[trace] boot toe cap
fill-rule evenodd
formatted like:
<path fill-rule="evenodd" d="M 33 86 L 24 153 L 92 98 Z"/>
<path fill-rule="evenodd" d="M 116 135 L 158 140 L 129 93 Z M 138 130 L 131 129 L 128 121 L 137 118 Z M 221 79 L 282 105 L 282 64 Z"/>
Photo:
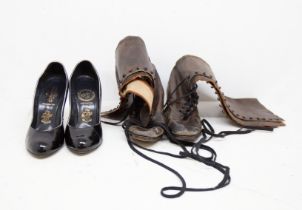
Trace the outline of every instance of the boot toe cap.
<path fill-rule="evenodd" d="M 182 124 L 181 124 L 174 122 L 175 123 L 170 123 L 169 127 L 172 133 L 177 136 L 183 136 L 192 137 L 192 138 L 197 136 L 200 135 L 202 129 L 201 126 L 188 125 Z"/>

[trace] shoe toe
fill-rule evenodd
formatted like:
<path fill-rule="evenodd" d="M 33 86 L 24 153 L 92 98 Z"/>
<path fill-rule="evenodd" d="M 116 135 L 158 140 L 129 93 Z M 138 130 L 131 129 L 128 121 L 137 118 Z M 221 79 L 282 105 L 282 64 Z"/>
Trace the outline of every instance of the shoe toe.
<path fill-rule="evenodd" d="M 157 141 L 161 139 L 164 133 L 164 130 L 160 127 L 157 126 L 149 128 L 144 128 L 139 126 L 133 125 L 134 126 L 130 126 L 129 131 L 131 133 L 131 137 L 133 140 L 147 142 L 153 142 Z"/>
<path fill-rule="evenodd" d="M 27 148 L 29 152 L 35 156 L 41 157 L 45 157 L 50 155 L 57 150 L 53 149 L 52 149 L 50 145 L 44 142 L 36 142 L 36 143 L 28 145 Z"/>
<path fill-rule="evenodd" d="M 86 139 L 79 139 L 76 144 L 78 146 L 75 146 L 79 149 L 84 149 L 90 146 L 87 145 L 89 144 Z"/>
<path fill-rule="evenodd" d="M 194 137 L 200 134 L 201 130 L 201 125 L 200 127 L 192 125 L 188 125 L 175 123 L 173 123 L 169 125 L 169 129 L 170 128 L 172 133 L 177 136 L 190 136 Z"/>
<path fill-rule="evenodd" d="M 49 149 L 49 145 L 48 145 L 45 143 L 38 143 L 36 146 L 36 151 L 39 153 L 46 153 Z"/>
<path fill-rule="evenodd" d="M 89 137 L 85 138 L 80 138 L 72 139 L 72 144 L 69 144 L 68 147 L 73 151 L 77 153 L 87 153 L 93 150 L 99 146 L 100 144 L 100 138 L 98 137 Z"/>

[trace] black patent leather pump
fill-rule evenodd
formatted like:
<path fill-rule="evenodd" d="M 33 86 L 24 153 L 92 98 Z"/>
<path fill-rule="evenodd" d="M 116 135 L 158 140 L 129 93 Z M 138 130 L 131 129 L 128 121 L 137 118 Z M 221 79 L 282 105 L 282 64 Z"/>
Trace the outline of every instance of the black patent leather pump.
<path fill-rule="evenodd" d="M 33 116 L 31 124 L 28 130 L 26 140 L 26 144 L 27 150 L 35 156 L 44 157 L 48 156 L 52 154 L 58 150 L 64 144 L 64 140 L 63 114 L 68 88 L 68 78 L 65 71 L 63 65 L 57 62 L 51 62 L 47 67 L 43 74 L 40 77 L 37 84 L 34 100 L 33 112 Z"/>
<path fill-rule="evenodd" d="M 97 148 L 102 142 L 102 130 L 100 117 L 101 97 L 101 84 L 98 75 L 93 66 L 89 61 L 81 61 L 76 67 L 71 77 L 70 82 L 70 116 L 68 124 L 66 128 L 65 137 L 66 144 L 71 151 L 82 154 L 87 153 Z"/>

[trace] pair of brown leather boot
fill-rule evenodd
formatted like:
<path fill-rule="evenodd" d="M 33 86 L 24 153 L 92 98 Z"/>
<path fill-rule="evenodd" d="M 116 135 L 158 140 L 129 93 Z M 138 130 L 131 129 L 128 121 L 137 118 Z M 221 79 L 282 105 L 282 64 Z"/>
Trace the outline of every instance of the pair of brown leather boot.
<path fill-rule="evenodd" d="M 223 137 L 230 134 L 242 134 L 251 132 L 254 129 L 260 129 L 271 130 L 276 127 L 284 125 L 283 120 L 264 107 L 258 100 L 253 98 L 235 99 L 225 96 L 221 91 L 216 79 L 208 64 L 199 57 L 188 55 L 184 56 L 177 61 L 171 73 L 167 90 L 167 99 L 164 105 L 164 90 L 158 72 L 149 57 L 143 40 L 138 37 L 130 36 L 123 39 L 118 45 L 116 51 L 116 75 L 120 98 L 120 103 L 118 107 L 112 110 L 102 113 L 102 117 L 113 120 L 117 123 L 125 121 L 123 125 L 128 141 L 129 145 L 133 150 L 146 159 L 155 163 L 169 170 L 181 179 L 182 187 L 169 187 L 163 188 L 161 192 L 164 197 L 178 197 L 186 191 L 205 191 L 217 189 L 226 186 L 230 181 L 229 168 L 216 162 L 216 155 L 215 151 L 203 143 L 214 137 Z M 188 157 L 197 161 L 202 162 L 219 170 L 224 176 L 221 182 L 216 186 L 212 188 L 187 188 L 184 180 L 180 174 L 173 169 L 157 161 L 146 156 L 134 147 L 136 146 L 147 149 L 137 144 L 138 141 L 151 142 L 160 140 L 165 134 L 170 141 L 179 145 L 183 151 L 178 155 L 156 151 L 158 153 L 180 158 L 184 158 Z M 196 81 L 204 81 L 210 84 L 215 90 L 222 107 L 229 118 L 245 129 L 242 128 L 237 131 L 225 131 L 216 133 L 210 124 L 205 120 L 201 120 L 197 108 L 198 101 L 197 86 Z M 211 153 L 210 157 L 204 157 L 198 154 L 198 149 L 203 149 Z M 179 191 L 175 194 L 167 194 L 169 190 Z M 192 148 L 190 152 L 187 148 L 188 145 Z"/>
<path fill-rule="evenodd" d="M 198 95 L 196 92 L 196 81 L 204 81 L 210 84 L 215 90 L 222 107 L 229 118 L 241 126 L 250 128 L 263 129 L 272 129 L 284 125 L 283 120 L 268 110 L 256 99 L 249 98 L 239 99 L 235 99 L 225 96 L 221 90 L 210 67 L 205 61 L 198 57 L 189 55 L 184 56 L 177 61 L 171 73 L 167 90 L 167 100 L 164 106 L 164 90 L 160 78 L 154 65 L 152 64 L 147 52 L 146 47 L 142 39 L 138 37 L 129 36 L 120 41 L 116 50 L 116 75 L 120 98 L 120 105 L 116 108 L 110 111 L 102 113 L 102 117 L 114 120 L 121 120 L 128 116 L 129 118 L 138 122 L 142 126 L 131 126 L 130 130 L 133 139 L 144 141 L 155 141 L 161 139 L 164 133 L 164 129 L 154 124 L 163 124 L 167 125 L 172 134 L 183 140 L 190 141 L 195 141 L 197 137 L 201 135 L 202 127 L 199 114 L 196 106 L 198 102 Z M 151 123 L 155 125 L 150 129 Z"/>

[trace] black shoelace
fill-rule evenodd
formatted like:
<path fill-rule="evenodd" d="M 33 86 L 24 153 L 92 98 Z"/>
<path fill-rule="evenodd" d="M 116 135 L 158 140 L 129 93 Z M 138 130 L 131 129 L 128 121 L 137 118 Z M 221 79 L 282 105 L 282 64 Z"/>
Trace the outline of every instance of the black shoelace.
<path fill-rule="evenodd" d="M 231 180 L 229 167 L 216 162 L 217 155 L 214 149 L 204 144 L 210 140 L 214 137 L 220 137 L 222 138 L 229 135 L 238 134 L 244 134 L 252 132 L 254 130 L 246 129 L 240 129 L 236 131 L 222 131 L 216 134 L 214 129 L 207 120 L 203 119 L 201 122 L 203 126 L 201 137 L 196 143 L 192 142 L 187 142 L 177 139 L 164 124 L 158 123 L 152 123 L 149 127 L 158 126 L 164 129 L 166 135 L 171 142 L 181 147 L 181 151 L 177 154 L 173 154 L 168 152 L 159 151 L 146 148 L 130 140 L 132 135 L 129 131 L 129 127 L 133 125 L 141 126 L 138 122 L 130 119 L 126 119 L 122 125 L 126 136 L 129 147 L 137 154 L 143 158 L 160 166 L 164 168 L 174 174 L 181 181 L 181 186 L 171 186 L 163 187 L 160 192 L 163 197 L 170 198 L 176 198 L 181 196 L 187 191 L 195 192 L 208 191 L 219 189 L 228 185 Z M 203 163 L 208 166 L 212 167 L 219 171 L 223 176 L 222 180 L 214 187 L 202 188 L 195 188 L 187 187 L 186 181 L 181 174 L 174 169 L 157 160 L 151 158 L 143 153 L 137 149 L 138 148 L 151 152 L 176 158 L 190 158 L 199 162 Z M 200 155 L 198 151 L 203 150 L 208 152 L 211 156 L 205 157 Z M 179 191 L 173 194 L 167 193 L 170 191 Z M 191 147 L 191 150 L 190 150 L 186 147 Z M 113 122 L 109 124 L 114 125 Z M 117 125 L 121 122 L 119 122 L 115 125 Z"/>
<path fill-rule="evenodd" d="M 187 119 L 191 114 L 197 107 L 199 97 L 196 91 L 197 87 L 198 88 L 197 84 L 194 84 L 189 92 L 184 96 L 182 97 L 186 98 L 186 102 L 184 102 L 184 103 L 179 111 L 179 112 L 183 114 L 183 119 Z"/>
<path fill-rule="evenodd" d="M 128 144 L 131 149 L 141 157 L 162 167 L 174 174 L 181 181 L 181 186 L 169 186 L 161 188 L 161 195 L 167 198 L 176 198 L 181 196 L 187 191 L 195 192 L 208 191 L 219 189 L 228 185 L 231 179 L 230 175 L 230 171 L 229 167 L 216 162 L 217 155 L 214 149 L 203 144 L 208 141 L 213 137 L 223 137 L 234 134 L 244 134 L 252 132 L 252 130 L 246 130 L 240 129 L 236 131 L 223 131 L 216 134 L 213 128 L 208 121 L 202 119 L 202 124 L 207 126 L 202 131 L 202 136 L 197 143 L 189 142 L 185 142 L 176 138 L 164 124 L 158 123 L 153 123 L 149 126 L 159 126 L 165 130 L 165 133 L 171 142 L 180 146 L 182 150 L 177 154 L 171 154 L 173 153 L 159 151 L 146 148 L 130 140 L 132 135 L 129 131 L 129 127 L 133 125 L 140 125 L 136 122 L 131 120 L 126 120 L 122 126 L 124 129 Z M 208 166 L 212 167 L 219 171 L 223 176 L 222 180 L 214 187 L 202 188 L 195 188 L 187 187 L 186 181 L 181 174 L 174 169 L 146 155 L 137 149 L 138 148 L 151 152 L 176 158 L 190 158 L 196 161 L 203 163 Z M 210 153 L 210 156 L 206 157 L 199 155 L 200 148 L 201 149 Z M 167 193 L 170 191 L 178 191 L 175 193 Z M 190 150 L 186 147 L 191 147 L 191 150 Z"/>
<path fill-rule="evenodd" d="M 196 192 L 217 190 L 226 186 L 230 183 L 231 180 L 229 167 L 221 164 L 216 161 L 217 155 L 214 149 L 204 144 L 209 141 L 214 137 L 223 138 L 229 135 L 240 134 L 246 134 L 252 132 L 252 129 L 241 128 L 235 131 L 223 131 L 216 133 L 214 129 L 206 119 L 201 120 L 202 127 L 201 138 L 196 142 L 189 142 L 179 139 L 174 135 L 173 135 L 165 124 L 154 122 L 150 122 L 149 127 L 159 126 L 163 129 L 170 142 L 180 146 L 181 150 L 178 155 L 167 152 L 159 151 L 147 148 L 144 147 L 131 140 L 132 133 L 129 130 L 130 126 L 137 125 L 142 126 L 138 121 L 131 119 L 125 120 L 127 116 L 120 121 L 115 123 L 105 121 L 104 123 L 114 125 L 118 125 L 124 121 L 122 125 L 126 136 L 129 147 L 137 154 L 143 158 L 158 165 L 174 174 L 180 180 L 181 184 L 180 186 L 167 186 L 162 188 L 160 192 L 163 197 L 170 198 L 176 198 L 181 196 L 187 191 Z M 143 153 L 137 148 L 162 155 L 166 155 L 171 157 L 183 159 L 185 158 L 189 158 L 214 168 L 220 172 L 223 176 L 220 182 L 214 187 L 202 188 L 194 188 L 188 187 L 184 178 L 179 172 L 163 163 L 148 156 Z M 198 96 L 196 92 L 197 86 L 195 83 L 188 92 L 188 93 L 174 100 L 168 100 L 163 109 L 165 109 L 171 104 L 185 97 L 186 101 L 181 108 L 180 112 L 182 113 L 184 118 L 187 118 L 196 107 L 198 103 Z M 174 91 L 170 95 L 174 94 L 176 91 L 185 81 L 190 79 L 189 76 L 177 85 Z M 199 154 L 200 149 L 210 153 L 210 156 L 205 157 Z M 170 192 L 176 191 L 176 193 L 172 193 Z"/>

